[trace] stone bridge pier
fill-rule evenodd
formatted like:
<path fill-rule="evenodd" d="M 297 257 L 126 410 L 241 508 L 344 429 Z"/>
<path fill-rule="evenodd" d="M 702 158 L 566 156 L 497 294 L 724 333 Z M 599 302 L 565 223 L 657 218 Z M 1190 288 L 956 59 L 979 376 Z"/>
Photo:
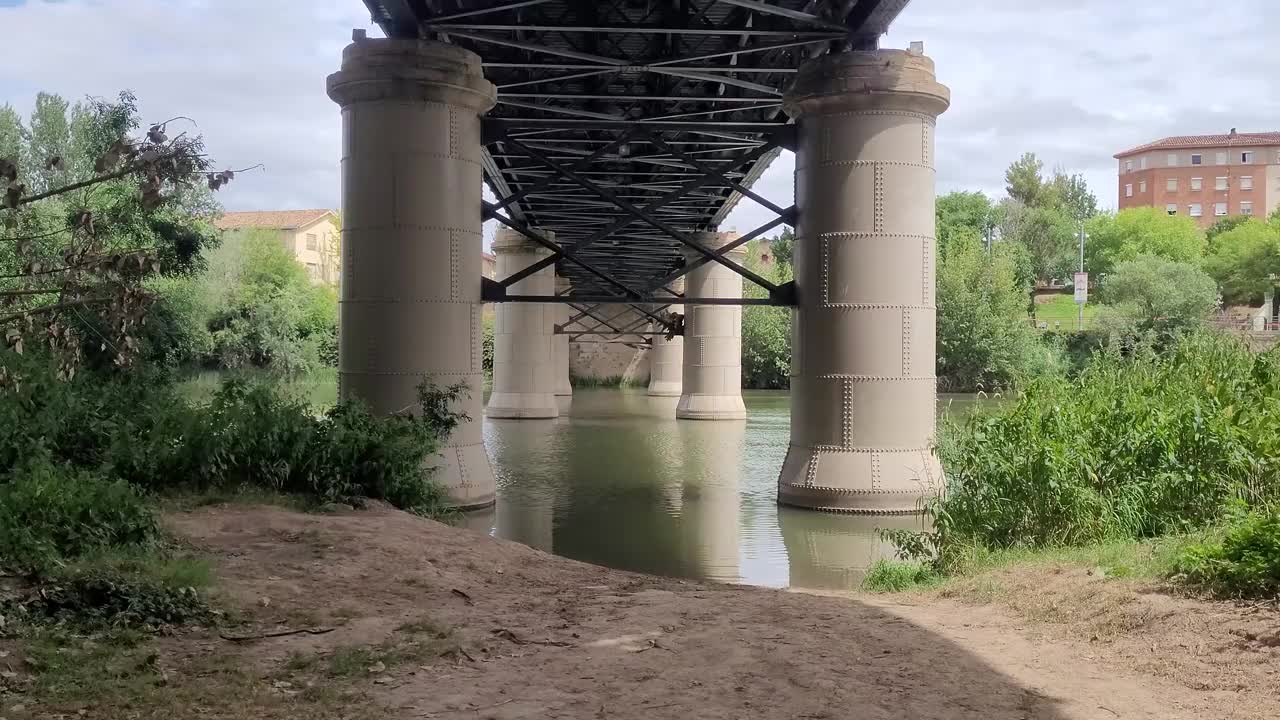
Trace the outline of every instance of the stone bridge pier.
<path fill-rule="evenodd" d="M 941 485 L 942 469 L 933 448 L 936 410 L 935 343 L 934 119 L 949 105 L 949 90 L 935 80 L 933 62 L 916 51 L 883 50 L 829 54 L 802 66 L 784 104 L 798 125 L 795 185 L 798 216 L 794 261 L 798 302 L 793 314 L 791 443 L 779 479 L 780 503 L 825 510 L 877 513 L 918 513 L 920 499 Z"/>
<path fill-rule="evenodd" d="M 436 477 L 446 486 L 450 500 L 461 509 L 493 504 L 496 484 L 482 438 L 481 224 L 482 155 L 480 116 L 495 104 L 496 88 L 483 77 L 480 58 L 470 51 L 444 43 L 412 39 L 366 39 L 360 31 L 343 53 L 342 69 L 327 78 L 328 95 L 342 107 L 342 276 L 340 304 L 339 387 L 342 399 L 358 398 L 379 414 L 417 410 L 417 387 L 426 376 L 441 384 L 464 383 L 468 392 L 455 407 L 473 419 L 460 425 L 443 444 Z"/>

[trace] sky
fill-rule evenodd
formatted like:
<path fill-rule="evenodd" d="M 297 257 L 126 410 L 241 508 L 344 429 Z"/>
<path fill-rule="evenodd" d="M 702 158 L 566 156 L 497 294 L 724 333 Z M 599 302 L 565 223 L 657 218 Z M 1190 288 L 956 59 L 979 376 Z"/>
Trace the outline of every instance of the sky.
<path fill-rule="evenodd" d="M 937 121 L 938 192 L 977 190 L 1002 197 L 1004 168 L 1024 152 L 1035 152 L 1047 167 L 1083 174 L 1104 208 L 1116 206 L 1115 152 L 1168 135 L 1280 130 L 1280 95 L 1275 92 L 1273 33 L 1280 24 L 1280 3 L 1275 0 L 1160 0 L 912 0 L 880 45 L 900 49 L 919 39 L 936 63 L 939 80 L 952 89 L 952 108 Z M 227 210 L 337 207 L 339 198 L 338 152 L 340 136 L 339 109 L 324 94 L 325 77 L 335 70 L 353 28 L 373 28 L 361 0 L 0 0 L 0 24 L 9 60 L 0 64 L 0 100 L 28 114 L 37 91 L 55 92 L 74 100 L 88 95 L 112 96 L 125 87 L 137 93 L 146 122 L 182 115 L 195 119 L 218 166 L 237 168 L 262 163 L 265 170 L 240 176 L 219 195 Z M 755 189 L 784 207 L 792 202 L 792 158 L 785 153 L 760 180 Z M 747 231 L 772 218 L 770 214 L 745 198 L 721 228 Z"/>

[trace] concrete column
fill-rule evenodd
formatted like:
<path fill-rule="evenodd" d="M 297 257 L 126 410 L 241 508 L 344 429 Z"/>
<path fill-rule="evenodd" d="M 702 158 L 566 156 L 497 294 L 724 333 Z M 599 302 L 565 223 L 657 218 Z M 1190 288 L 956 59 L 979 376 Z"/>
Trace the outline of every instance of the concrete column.
<path fill-rule="evenodd" d="M 559 417 L 555 396 L 555 352 L 551 330 L 559 305 L 548 303 L 499 303 L 496 309 L 494 332 L 494 360 L 493 387 L 485 413 L 490 418 L 542 419 Z M 506 278 L 550 255 L 550 251 L 509 228 L 503 227 L 497 230 L 492 246 L 497 262 L 497 278 Z M 553 295 L 555 285 L 554 268 L 547 267 L 511 285 L 508 292 L 519 295 Z M 538 230 L 549 240 L 555 240 L 551 231 Z"/>
<path fill-rule="evenodd" d="M 747 416 L 741 394 L 741 331 L 742 309 L 740 305 L 687 305 L 684 340 L 682 390 L 676 414 L 677 418 L 707 420 L 742 420 Z M 742 297 L 742 276 L 716 262 L 707 262 L 686 275 L 686 297 L 737 298 Z M 736 233 L 703 232 L 694 234 L 693 239 L 714 251 L 739 237 Z M 746 248 L 738 248 L 728 254 L 727 258 L 740 264 L 745 260 Z M 687 249 L 686 256 L 691 259 L 703 256 Z"/>
<path fill-rule="evenodd" d="M 444 441 L 435 477 L 444 484 L 453 503 L 462 508 L 486 506 L 494 502 L 494 476 L 483 444 L 481 424 L 481 149 L 479 116 L 495 104 L 495 87 L 484 79 L 479 56 L 456 46 L 432 41 L 366 38 L 358 31 L 354 42 L 344 49 L 342 69 L 327 78 L 328 95 L 343 108 L 342 197 L 343 215 L 339 371 L 340 397 L 361 399 L 375 412 L 384 414 L 417 409 L 416 387 L 427 377 L 441 384 L 464 383 L 471 392 L 456 408 L 471 417 Z"/>
<path fill-rule="evenodd" d="M 935 424 L 935 355 L 934 120 L 949 104 L 949 89 L 935 81 L 933 61 L 917 53 L 887 50 L 826 55 L 803 66 L 785 99 L 787 111 L 799 122 L 795 177 L 799 222 L 794 263 L 799 302 L 793 318 L 791 443 L 779 479 L 779 502 L 814 509 L 872 513 L 918 512 L 920 499 L 940 487 L 943 471 L 932 449 Z"/>
<path fill-rule="evenodd" d="M 572 388 L 569 369 L 570 339 L 569 335 L 553 335 L 555 388 L 553 393 L 557 396 L 572 396 Z M 562 325 L 566 324 L 571 316 L 571 309 L 569 305 L 564 303 L 557 303 L 553 323 Z M 555 290 L 558 295 L 570 289 L 570 281 L 558 275 L 555 279 Z"/>
<path fill-rule="evenodd" d="M 652 337 L 652 348 L 650 354 L 650 378 L 647 395 L 659 397 L 679 397 L 682 393 L 682 385 L 684 354 L 684 336 L 677 335 L 669 339 L 664 335 Z M 685 278 L 681 277 L 669 285 L 675 292 L 684 292 Z M 663 314 L 685 314 L 684 305 L 671 305 Z M 653 332 L 665 332 L 665 328 L 655 322 L 651 327 Z M 659 291 L 654 294 L 661 297 L 668 296 L 664 291 Z"/>

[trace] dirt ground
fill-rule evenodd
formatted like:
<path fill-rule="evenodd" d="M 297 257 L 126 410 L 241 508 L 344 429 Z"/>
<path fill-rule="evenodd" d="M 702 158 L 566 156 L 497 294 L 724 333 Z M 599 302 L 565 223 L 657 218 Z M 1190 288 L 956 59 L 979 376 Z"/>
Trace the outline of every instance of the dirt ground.
<path fill-rule="evenodd" d="M 1155 594 L 1081 572 L 1047 571 L 1043 576 L 996 578 L 1025 603 L 981 602 L 983 588 L 907 596 L 823 595 L 676 581 L 595 567 L 385 509 L 316 517 L 274 508 L 222 507 L 171 516 L 173 527 L 215 558 L 224 603 L 247 609 L 229 638 L 308 628 L 315 633 L 230 641 L 211 632 L 164 640 L 158 663 L 187 717 L 426 718 L 500 719 L 805 718 L 1160 719 L 1280 717 L 1280 618 L 1274 610 L 1198 602 Z M 231 666 L 250 679 L 233 690 L 236 702 L 200 696 L 217 690 L 207 679 Z M 153 717 L 147 708 L 114 709 L 110 717 Z"/>

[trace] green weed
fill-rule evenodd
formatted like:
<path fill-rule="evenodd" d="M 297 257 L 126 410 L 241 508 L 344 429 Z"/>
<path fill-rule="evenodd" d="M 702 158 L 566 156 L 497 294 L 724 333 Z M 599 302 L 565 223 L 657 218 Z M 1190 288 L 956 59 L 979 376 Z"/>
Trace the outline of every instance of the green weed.
<path fill-rule="evenodd" d="M 862 583 L 863 589 L 878 593 L 901 592 L 905 590 L 931 586 L 937 584 L 939 578 L 935 572 L 923 563 L 910 561 L 893 560 L 881 558 L 876 560 L 869 569 Z"/>

